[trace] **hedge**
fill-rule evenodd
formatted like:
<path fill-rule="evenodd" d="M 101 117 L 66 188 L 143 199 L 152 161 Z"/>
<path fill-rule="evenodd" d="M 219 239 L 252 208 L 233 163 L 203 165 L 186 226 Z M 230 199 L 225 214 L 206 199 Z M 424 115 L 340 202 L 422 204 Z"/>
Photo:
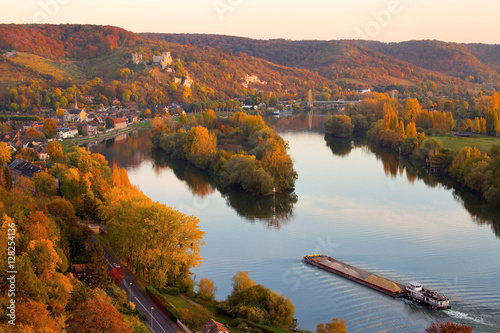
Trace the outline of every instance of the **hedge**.
<path fill-rule="evenodd" d="M 162 287 L 157 289 L 160 294 L 166 294 L 174 296 L 178 296 L 180 293 L 180 292 L 179 288 L 173 287 Z"/>

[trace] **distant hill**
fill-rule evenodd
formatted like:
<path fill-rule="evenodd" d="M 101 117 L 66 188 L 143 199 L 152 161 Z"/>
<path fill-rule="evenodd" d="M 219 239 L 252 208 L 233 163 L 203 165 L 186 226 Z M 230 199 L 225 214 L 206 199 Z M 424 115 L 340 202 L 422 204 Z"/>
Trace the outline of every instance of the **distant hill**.
<path fill-rule="evenodd" d="M 0 109 L 27 111 L 44 106 L 57 107 L 73 100 L 72 87 L 76 84 L 80 94 L 89 94 L 96 97 L 96 102 L 106 103 L 115 98 L 131 100 L 141 105 L 155 105 L 173 102 L 188 103 L 195 101 L 223 100 L 256 96 L 256 102 L 264 95 L 287 100 L 303 98 L 308 90 L 338 89 L 336 82 L 306 69 L 288 67 L 244 54 L 232 54 L 226 51 L 205 46 L 197 46 L 149 40 L 117 27 L 84 25 L 0 25 L 0 70 L 4 73 L 0 77 L 0 98 Z M 152 64 L 153 56 L 162 54 L 170 51 L 174 62 L 165 68 Z M 141 53 L 143 61 L 137 65 L 132 62 L 132 53 Z M 8 94 L 12 88 L 18 89 Z M 64 89 L 55 92 L 54 88 Z"/>
<path fill-rule="evenodd" d="M 376 43 L 353 41 L 293 41 L 281 39 L 273 40 L 258 40 L 238 37 L 218 35 L 184 34 L 158 34 L 146 33 L 139 36 L 157 40 L 194 45 L 204 45 L 229 51 L 234 54 L 245 53 L 252 56 L 262 58 L 282 65 L 308 69 L 315 72 L 329 79 L 343 79 L 367 85 L 388 85 L 392 84 L 407 85 L 413 85 L 428 81 L 432 81 L 439 85 L 453 85 L 467 84 L 466 80 L 468 75 L 462 77 L 451 70 L 445 71 L 439 66 L 434 67 L 430 66 L 424 67 L 419 63 L 389 55 L 382 43 Z M 471 69 L 466 73 L 479 73 L 478 77 L 482 78 L 491 75 L 496 79 L 495 72 L 480 62 L 471 55 Z"/>
<path fill-rule="evenodd" d="M 34 24 L 23 25 L 13 24 L 0 24 L 0 49 L 9 50 L 13 49 L 19 51 L 38 55 L 50 59 L 70 58 L 79 60 L 88 59 L 101 55 L 123 45 L 134 45 L 139 38 L 135 33 L 117 27 L 107 26 L 85 25 L 72 25 L 68 24 L 64 25 Z"/>
<path fill-rule="evenodd" d="M 465 44 L 470 50 L 473 55 L 482 62 L 487 65 L 494 69 L 500 74 L 500 45 L 476 44 Z"/>
<path fill-rule="evenodd" d="M 481 60 L 476 57 L 470 46 L 464 44 L 450 43 L 432 40 L 422 40 L 420 41 L 411 41 L 396 43 L 385 43 L 370 41 L 361 41 L 356 44 L 361 45 L 391 57 L 410 63 L 419 67 L 453 76 L 461 79 L 480 83 L 498 81 L 500 77 L 497 70 L 489 66 L 489 63 Z M 483 59 L 491 59 L 490 64 L 495 63 L 500 64 L 498 61 L 500 57 L 492 58 L 495 54 L 495 48 L 488 48 L 487 45 L 476 44 L 475 54 L 484 54 Z"/>

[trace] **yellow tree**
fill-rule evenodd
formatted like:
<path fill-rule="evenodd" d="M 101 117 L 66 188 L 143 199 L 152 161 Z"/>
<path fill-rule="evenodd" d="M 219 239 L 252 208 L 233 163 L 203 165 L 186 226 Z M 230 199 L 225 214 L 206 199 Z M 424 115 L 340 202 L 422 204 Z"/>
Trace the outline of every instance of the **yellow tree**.
<path fill-rule="evenodd" d="M 317 325 L 316 333 L 347 333 L 346 327 L 345 325 L 346 321 L 342 318 L 341 319 L 333 318 L 331 322 L 325 324 L 321 323 Z"/>
<path fill-rule="evenodd" d="M 40 240 L 36 240 L 30 241 L 28 249 L 28 255 L 30 259 L 33 264 L 36 275 L 41 278 L 46 279 L 50 279 L 55 272 L 56 268 L 62 261 L 54 247 L 52 241 L 45 239 Z"/>
<path fill-rule="evenodd" d="M 416 127 L 414 122 L 411 122 L 407 125 L 406 130 L 406 137 L 417 137 L 417 132 Z"/>
<path fill-rule="evenodd" d="M 59 142 L 55 141 L 52 141 L 47 144 L 47 152 L 50 157 L 54 160 L 57 161 L 63 157 L 64 156 L 61 144 Z"/>
<path fill-rule="evenodd" d="M 232 293 L 234 295 L 255 285 L 256 283 L 255 281 L 251 279 L 248 275 L 249 271 L 238 271 L 232 278 L 233 282 L 232 284 L 233 288 Z"/>
<path fill-rule="evenodd" d="M 208 300 L 213 300 L 217 291 L 217 289 L 214 285 L 214 283 L 211 279 L 207 278 L 201 278 L 199 282 L 198 283 L 198 295 L 201 299 Z"/>
<path fill-rule="evenodd" d="M 215 134 L 209 132 L 208 129 L 202 126 L 198 126 L 191 129 L 188 133 L 186 139 L 186 143 L 184 147 L 185 152 L 187 157 L 192 163 L 201 168 L 206 168 L 210 161 L 211 156 L 216 153 L 217 149 L 217 139 Z"/>
<path fill-rule="evenodd" d="M 417 99 L 415 98 L 410 98 L 406 101 L 403 113 L 403 117 L 405 121 L 406 122 L 415 121 L 417 116 L 422 110 L 420 105 Z"/>
<path fill-rule="evenodd" d="M 105 194 L 104 201 L 100 208 L 101 216 L 107 221 L 109 236 L 116 251 L 136 272 L 150 280 L 156 286 L 162 286 L 168 282 L 173 283 L 190 269 L 201 263 L 200 248 L 203 244 L 202 239 L 204 233 L 199 228 L 197 218 L 183 214 L 171 208 L 151 200 L 142 193 L 132 188 L 124 187 L 115 187 Z"/>
<path fill-rule="evenodd" d="M 404 122 L 401 120 L 397 129 L 398 137 L 399 135 L 400 139 L 404 139 L 406 136 L 405 131 Z"/>
<path fill-rule="evenodd" d="M 7 143 L 3 142 L 0 142 L 0 166 L 4 166 L 6 163 L 10 162 L 11 158 L 11 151 Z"/>

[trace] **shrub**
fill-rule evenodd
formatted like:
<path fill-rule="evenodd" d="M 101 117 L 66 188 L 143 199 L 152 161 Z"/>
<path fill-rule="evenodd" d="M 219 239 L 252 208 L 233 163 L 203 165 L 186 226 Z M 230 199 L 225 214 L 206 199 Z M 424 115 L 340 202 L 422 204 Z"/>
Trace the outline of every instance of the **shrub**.
<path fill-rule="evenodd" d="M 157 289 L 160 294 L 166 294 L 174 296 L 178 296 L 180 293 L 180 292 L 179 288 L 173 287 L 162 287 Z"/>

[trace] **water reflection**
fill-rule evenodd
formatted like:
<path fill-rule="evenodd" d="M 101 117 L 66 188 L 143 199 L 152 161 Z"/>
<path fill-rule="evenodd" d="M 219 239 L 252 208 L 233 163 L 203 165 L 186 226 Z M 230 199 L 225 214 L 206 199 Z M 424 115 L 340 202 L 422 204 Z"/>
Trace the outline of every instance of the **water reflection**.
<path fill-rule="evenodd" d="M 348 156 L 353 147 L 364 146 L 375 154 L 377 159 L 381 160 L 386 176 L 394 179 L 405 174 L 410 183 L 414 183 L 416 179 L 422 180 L 428 186 L 433 188 L 439 186 L 449 190 L 453 190 L 453 196 L 457 201 L 461 203 L 471 216 L 472 220 L 479 225 L 491 225 L 492 229 L 497 237 L 500 237 L 500 208 L 494 206 L 488 205 L 484 199 L 478 194 L 468 189 L 461 186 L 449 178 L 442 176 L 434 175 L 428 172 L 427 169 L 419 165 L 415 165 L 411 160 L 394 152 L 390 151 L 373 148 L 368 148 L 366 140 L 358 138 L 353 140 L 339 139 L 329 137 L 325 137 L 326 143 L 334 155 L 344 157 Z"/>
<path fill-rule="evenodd" d="M 265 117 L 266 124 L 272 128 L 277 132 L 309 132 L 324 133 L 324 122 L 331 116 L 324 115 L 302 114 L 297 114 L 293 115 L 289 115 L 281 117 L 271 116 Z"/>
<path fill-rule="evenodd" d="M 185 182 L 194 196 L 204 197 L 212 193 L 216 190 L 220 192 L 222 196 L 226 201 L 226 204 L 235 210 L 239 216 L 241 216 L 250 221 L 258 221 L 266 223 L 268 227 L 272 228 L 279 229 L 285 224 L 289 222 L 293 215 L 293 206 L 298 200 L 297 196 L 294 192 L 278 193 L 274 196 L 254 196 L 236 187 L 232 186 L 223 187 L 212 180 L 210 176 L 204 171 L 183 160 L 175 160 L 171 159 L 157 151 L 152 151 L 152 155 L 154 162 L 154 168 L 158 171 L 164 168 L 172 169 L 177 178 Z"/>
<path fill-rule="evenodd" d="M 151 144 L 149 136 L 149 130 L 134 130 L 110 139 L 86 142 L 80 145 L 90 151 L 99 153 L 105 156 L 111 167 L 115 163 L 118 165 L 125 168 L 131 168 L 138 167 L 142 162 L 148 158 Z"/>
<path fill-rule="evenodd" d="M 492 229 L 497 237 L 500 237 L 500 209 L 496 207 L 486 204 L 484 200 L 475 193 L 467 189 L 460 187 L 456 187 L 453 191 L 453 195 L 454 199 L 461 203 L 471 215 L 473 221 L 479 225 L 491 225 Z"/>
<path fill-rule="evenodd" d="M 353 141 L 349 139 L 337 139 L 333 138 L 330 136 L 325 136 L 326 144 L 331 150 L 333 154 L 341 157 L 345 157 L 349 155 L 352 149 L 353 143 Z"/>

